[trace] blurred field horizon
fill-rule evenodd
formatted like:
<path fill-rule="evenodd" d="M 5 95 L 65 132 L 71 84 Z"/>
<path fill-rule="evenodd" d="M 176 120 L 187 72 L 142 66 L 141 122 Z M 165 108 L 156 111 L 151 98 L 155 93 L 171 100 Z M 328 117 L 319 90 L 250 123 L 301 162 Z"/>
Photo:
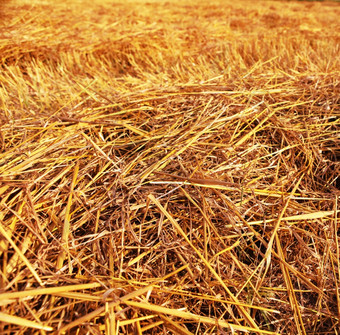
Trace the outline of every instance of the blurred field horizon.
<path fill-rule="evenodd" d="M 339 168 L 340 62 L 340 4 L 333 1 L 207 1 L 81 0 L 0 1 L 0 334 L 329 334 L 340 334 Z"/>

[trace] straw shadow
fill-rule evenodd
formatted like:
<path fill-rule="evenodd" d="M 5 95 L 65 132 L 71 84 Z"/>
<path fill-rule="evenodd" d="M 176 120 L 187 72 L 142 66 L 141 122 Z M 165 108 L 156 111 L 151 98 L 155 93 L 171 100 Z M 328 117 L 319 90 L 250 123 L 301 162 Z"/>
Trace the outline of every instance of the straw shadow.
<path fill-rule="evenodd" d="M 0 19 L 1 19 L 6 16 L 6 6 L 12 1 L 10 0 L 0 0 Z"/>

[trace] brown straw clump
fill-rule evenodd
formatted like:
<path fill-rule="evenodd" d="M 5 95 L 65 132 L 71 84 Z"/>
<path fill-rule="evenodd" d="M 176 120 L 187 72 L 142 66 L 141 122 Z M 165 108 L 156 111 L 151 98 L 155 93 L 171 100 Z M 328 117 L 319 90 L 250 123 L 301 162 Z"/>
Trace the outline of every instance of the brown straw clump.
<path fill-rule="evenodd" d="M 319 334 L 335 334 L 340 330 L 339 179 L 339 110 L 340 93 L 339 24 L 340 8 L 337 3 L 245 1 L 120 1 L 13 1 L 1 7 L 0 48 L 0 279 L 0 334 Z"/>

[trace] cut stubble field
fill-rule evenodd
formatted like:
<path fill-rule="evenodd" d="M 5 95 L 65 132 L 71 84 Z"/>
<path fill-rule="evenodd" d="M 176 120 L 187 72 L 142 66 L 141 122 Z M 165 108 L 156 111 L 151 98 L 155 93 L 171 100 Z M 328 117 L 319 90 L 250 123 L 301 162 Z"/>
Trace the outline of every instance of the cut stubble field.
<path fill-rule="evenodd" d="M 0 2 L 0 334 L 266 334 L 340 334 L 339 172 L 340 58 L 340 4 L 332 2 L 260 1 L 120 1 L 87 1 L 12 1 Z"/>

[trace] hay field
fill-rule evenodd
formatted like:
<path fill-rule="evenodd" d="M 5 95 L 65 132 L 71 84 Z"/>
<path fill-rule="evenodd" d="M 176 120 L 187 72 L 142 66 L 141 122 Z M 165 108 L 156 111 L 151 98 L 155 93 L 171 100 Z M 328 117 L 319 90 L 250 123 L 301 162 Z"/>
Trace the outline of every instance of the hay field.
<path fill-rule="evenodd" d="M 262 334 L 340 334 L 339 172 L 340 58 L 340 4 L 332 2 L 306 2 L 207 0 L 201 1 L 42 0 L 30 1 L 1 1 L 0 16 L 0 334 Z"/>

